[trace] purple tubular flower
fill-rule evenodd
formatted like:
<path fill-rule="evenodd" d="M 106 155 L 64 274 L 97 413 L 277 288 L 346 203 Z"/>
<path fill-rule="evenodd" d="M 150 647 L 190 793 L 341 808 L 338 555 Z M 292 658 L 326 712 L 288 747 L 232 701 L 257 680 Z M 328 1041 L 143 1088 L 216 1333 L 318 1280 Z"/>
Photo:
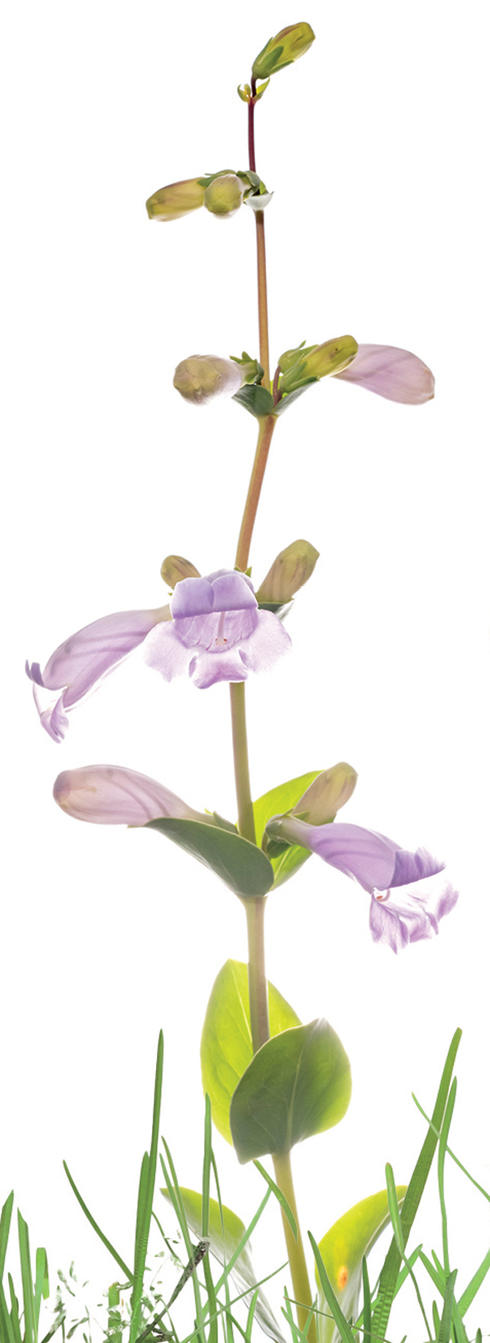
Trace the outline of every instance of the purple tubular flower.
<path fill-rule="evenodd" d="M 42 671 L 38 663 L 26 664 L 27 675 L 34 683 L 34 696 L 42 724 L 53 739 L 58 742 L 64 737 L 68 724 L 67 710 L 72 708 L 109 672 L 146 638 L 155 625 L 170 618 L 168 606 L 158 609 L 114 613 L 93 622 L 73 635 L 55 650 Z M 62 692 L 44 708 L 37 689 Z"/>
<path fill-rule="evenodd" d="M 267 830 L 273 838 L 308 848 L 336 868 L 355 880 L 371 895 L 370 928 L 374 940 L 383 942 L 397 952 L 410 942 L 429 937 L 438 932 L 439 921 L 452 909 L 458 897 L 457 893 L 449 884 L 439 893 L 415 893 L 406 889 L 407 885 L 432 878 L 444 870 L 444 864 L 436 860 L 426 850 L 406 851 L 384 835 L 347 823 L 331 823 L 324 825 L 311 825 L 292 816 L 276 817 L 268 823 Z"/>
<path fill-rule="evenodd" d="M 156 627 L 149 636 L 146 645 L 146 660 L 168 680 L 187 671 L 194 684 L 200 689 L 221 681 L 238 682 L 247 679 L 249 672 L 264 670 L 289 648 L 291 641 L 281 621 L 274 614 L 259 609 L 250 579 L 241 572 L 220 570 L 206 577 L 184 579 L 177 585 L 171 603 L 172 623 Z"/>
<path fill-rule="evenodd" d="M 94 822 L 100 824 L 122 824 L 132 826 L 142 826 L 155 819 L 166 817 L 204 820 L 203 815 L 195 811 L 161 784 L 145 775 L 126 768 L 106 765 L 95 765 L 62 772 L 56 779 L 53 790 L 55 800 L 66 813 L 79 820 Z"/>
<path fill-rule="evenodd" d="M 410 352 L 396 347 L 373 344 L 359 344 L 357 355 L 347 367 L 333 376 L 362 386 L 388 399 L 405 404 L 420 404 L 434 397 L 434 378 L 430 369 L 416 356 Z"/>

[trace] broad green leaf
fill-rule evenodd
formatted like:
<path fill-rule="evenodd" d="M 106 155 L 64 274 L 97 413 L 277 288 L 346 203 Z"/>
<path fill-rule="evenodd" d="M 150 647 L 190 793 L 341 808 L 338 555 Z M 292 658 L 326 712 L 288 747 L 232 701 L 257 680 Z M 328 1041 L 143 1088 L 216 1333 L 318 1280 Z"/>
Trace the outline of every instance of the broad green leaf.
<path fill-rule="evenodd" d="M 313 771 L 282 783 L 261 796 L 253 803 L 257 842 L 261 844 L 267 822 L 275 815 L 281 815 L 293 808 L 313 781 L 317 778 L 321 771 Z M 298 845 L 288 846 L 280 856 L 270 859 L 274 874 L 274 889 L 285 881 L 311 856 L 310 851 Z"/>
<path fill-rule="evenodd" d="M 206 1235 L 209 1240 L 209 1249 L 222 1266 L 226 1266 L 238 1248 L 245 1234 L 245 1225 L 237 1215 L 227 1207 L 210 1197 Z M 255 1293 L 257 1285 L 257 1276 L 254 1270 L 248 1243 L 241 1250 L 230 1273 L 240 1293 L 248 1289 Z M 196 1236 L 200 1237 L 204 1234 L 202 1224 L 202 1194 L 180 1186 L 180 1192 L 188 1226 Z M 282 1343 L 283 1337 L 264 1293 L 259 1288 L 257 1299 L 255 1317 L 264 1332 L 278 1343 Z M 168 1198 L 167 1192 L 163 1189 L 164 1196 Z"/>
<path fill-rule="evenodd" d="M 271 414 L 274 408 L 274 403 L 272 395 L 266 388 L 261 385 L 253 384 L 246 384 L 239 389 L 233 396 L 234 399 L 254 416 L 258 418 Z"/>
<path fill-rule="evenodd" d="M 230 1107 L 230 1123 L 234 1145 L 241 1163 L 267 1153 L 285 1154 L 297 1143 L 337 1124 L 348 1109 L 351 1091 L 350 1065 L 339 1038 L 326 1021 L 318 1019 L 305 1026 L 288 1029 L 266 1042 L 257 1053 L 236 1087 Z"/>
<path fill-rule="evenodd" d="M 240 897 L 263 896 L 270 888 L 273 881 L 273 870 L 265 854 L 256 846 L 234 831 L 198 821 L 172 818 L 159 818 L 148 823 L 146 827 L 156 829 L 179 845 L 213 871 Z"/>
<path fill-rule="evenodd" d="M 335 1222 L 319 1242 L 319 1251 L 331 1285 L 345 1317 L 356 1319 L 362 1280 L 362 1264 L 378 1237 L 390 1221 L 387 1191 L 384 1190 L 359 1202 Z M 339 1336 L 334 1321 L 325 1313 L 318 1316 L 319 1343 L 335 1343 Z M 406 1186 L 397 1186 L 396 1191 L 399 1204 L 403 1199 L 406 1191 Z M 323 1313 L 329 1309 L 325 1300 L 320 1300 L 320 1306 Z M 317 1282 L 321 1290 L 320 1275 L 316 1269 Z"/>
<path fill-rule="evenodd" d="M 201 1042 L 201 1058 L 203 1089 L 210 1099 L 214 1124 L 223 1137 L 232 1142 L 229 1117 L 231 1099 L 237 1085 L 253 1058 L 248 986 L 248 969 L 246 964 L 230 959 L 224 964 L 214 983 L 205 1017 Z M 270 1031 L 272 1036 L 300 1023 L 297 1015 L 275 987 L 268 983 Z"/>

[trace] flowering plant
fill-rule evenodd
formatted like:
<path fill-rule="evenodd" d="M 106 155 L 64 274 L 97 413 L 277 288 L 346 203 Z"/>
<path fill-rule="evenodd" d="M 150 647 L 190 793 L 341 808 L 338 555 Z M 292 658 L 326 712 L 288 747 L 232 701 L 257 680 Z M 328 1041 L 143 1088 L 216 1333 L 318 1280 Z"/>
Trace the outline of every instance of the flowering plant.
<path fill-rule="evenodd" d="M 391 1185 L 354 1205 L 312 1246 L 317 1278 L 316 1294 L 300 1230 L 290 1156 L 294 1145 L 337 1125 L 348 1110 L 351 1086 L 348 1056 L 334 1028 L 320 1017 L 305 1025 L 267 978 L 265 962 L 266 898 L 298 873 L 312 852 L 359 884 L 369 896 L 369 928 L 373 939 L 397 954 L 413 942 L 434 936 L 458 897 L 453 885 L 443 877 L 444 863 L 419 847 L 413 852 L 375 830 L 336 819 L 357 784 L 355 768 L 343 762 L 288 779 L 254 801 L 251 794 L 245 699 L 247 677 L 267 671 L 279 677 L 282 655 L 293 651 L 287 622 L 291 604 L 313 574 L 318 553 L 310 541 L 296 540 L 278 554 L 265 577 L 256 583 L 250 559 L 254 527 L 266 468 L 281 416 L 317 382 L 327 377 L 353 383 L 395 402 L 420 406 L 434 395 L 432 372 L 418 356 L 392 345 L 364 344 L 348 335 L 298 345 L 270 360 L 264 215 L 272 197 L 256 170 L 255 112 L 272 76 L 307 52 L 315 37 L 309 25 L 301 22 L 271 37 L 253 64 L 251 81 L 238 89 L 248 115 L 249 167 L 202 175 L 158 189 L 146 202 L 150 219 L 171 223 L 202 208 L 219 217 L 233 216 L 248 206 L 256 232 L 259 330 L 258 355 L 188 355 L 176 367 L 174 385 L 194 416 L 226 393 L 257 422 L 257 445 L 234 558 L 216 555 L 219 568 L 204 576 L 182 555 L 169 555 L 161 567 L 170 598 L 162 607 L 104 615 L 67 638 L 43 665 L 32 663 L 27 668 L 43 727 L 57 743 L 66 735 L 70 713 L 101 680 L 139 647 L 147 664 L 169 683 L 182 674 L 201 690 L 228 682 L 230 702 L 238 820 L 196 809 L 160 783 L 125 765 L 86 765 L 61 771 L 54 784 L 54 798 L 69 816 L 97 823 L 148 827 L 173 841 L 224 881 L 244 907 L 248 940 L 248 963 L 227 961 L 212 988 L 202 1036 L 202 1080 L 215 1126 L 234 1147 L 240 1163 L 271 1156 L 276 1180 L 268 1179 L 280 1201 L 300 1337 L 336 1341 L 358 1320 L 366 1338 L 385 1332 L 397 1279 L 391 1269 L 400 1270 L 414 1211 L 405 1187 Z M 361 1301 L 368 1252 L 391 1217 L 394 1231 L 389 1291 L 386 1277 L 376 1298 Z M 206 1221 L 200 1195 L 188 1193 L 203 1235 Z M 134 1339 L 144 1326 L 140 1305 L 131 1324 Z M 438 1111 L 442 1123 L 451 1073 Z M 279 1336 L 268 1314 L 266 1332 Z M 229 1213 L 221 1209 L 221 1231 Z M 162 245 L 172 248 L 167 231 Z"/>

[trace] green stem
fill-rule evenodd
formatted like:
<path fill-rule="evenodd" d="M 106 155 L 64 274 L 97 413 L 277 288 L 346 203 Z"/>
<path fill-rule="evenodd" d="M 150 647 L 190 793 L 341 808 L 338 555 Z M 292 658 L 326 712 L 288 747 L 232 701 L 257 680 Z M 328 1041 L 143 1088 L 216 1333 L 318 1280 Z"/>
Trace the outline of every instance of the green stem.
<path fill-rule="evenodd" d="M 246 720 L 245 693 L 245 682 L 230 682 L 230 697 L 235 778 L 238 812 L 238 828 L 241 835 L 255 844 L 255 827 L 250 785 Z"/>
<path fill-rule="evenodd" d="M 265 897 L 259 897 L 255 899 L 246 899 L 245 904 L 247 922 L 249 957 L 248 968 L 249 998 L 253 1049 L 255 1053 L 270 1037 L 268 1002 L 268 988 L 265 970 L 265 950 L 264 931 Z"/>
<path fill-rule="evenodd" d="M 295 1220 L 297 1229 L 297 1239 L 295 1239 L 290 1224 L 283 1211 L 282 1217 L 287 1250 L 296 1304 L 298 1322 L 300 1329 L 304 1328 L 313 1303 L 303 1243 L 300 1230 L 291 1167 L 290 1152 L 273 1156 L 273 1161 L 277 1185 L 285 1196 Z M 317 1333 L 315 1316 L 312 1315 L 307 1336 L 310 1343 L 316 1343 Z"/>
<path fill-rule="evenodd" d="M 257 445 L 238 541 L 235 562 L 235 568 L 245 571 L 248 564 L 251 540 L 254 525 L 273 432 L 276 421 L 273 415 L 260 418 Z"/>

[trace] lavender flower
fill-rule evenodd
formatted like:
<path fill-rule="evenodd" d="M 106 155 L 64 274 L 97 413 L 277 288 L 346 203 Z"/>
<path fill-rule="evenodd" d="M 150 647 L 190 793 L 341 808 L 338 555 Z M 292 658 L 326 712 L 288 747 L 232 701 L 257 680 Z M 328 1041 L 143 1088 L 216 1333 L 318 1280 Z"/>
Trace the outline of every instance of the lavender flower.
<path fill-rule="evenodd" d="M 205 821 L 209 818 L 193 809 L 161 784 L 145 775 L 126 768 L 106 765 L 94 765 L 62 772 L 56 779 L 53 790 L 55 800 L 66 813 L 77 819 L 102 824 L 122 824 L 130 826 L 143 826 L 152 820 L 164 817 Z"/>
<path fill-rule="evenodd" d="M 42 671 L 38 663 L 26 664 L 27 674 L 34 683 L 34 696 L 43 726 L 56 742 L 64 737 L 68 724 L 67 712 L 139 645 L 144 644 L 148 663 L 168 680 L 185 671 L 199 688 L 206 688 L 218 681 L 245 681 L 249 672 L 263 670 L 290 646 L 290 639 L 279 619 L 269 612 L 259 610 L 251 582 L 244 574 L 221 570 L 205 578 L 197 577 L 187 578 L 178 583 L 169 606 L 151 610 L 121 612 L 104 617 L 78 631 L 55 650 Z M 58 692 L 44 708 L 40 693 L 44 690 Z"/>
<path fill-rule="evenodd" d="M 424 848 L 410 853 L 382 834 L 346 823 L 313 825 L 288 815 L 274 818 L 268 823 L 267 833 L 274 840 L 302 846 L 317 854 L 331 865 L 357 881 L 371 896 L 369 923 L 373 940 L 385 943 L 396 953 L 411 942 L 430 937 L 437 932 L 440 919 L 452 909 L 459 895 L 450 884 L 438 893 L 416 893 L 405 888 L 412 883 L 432 878 L 444 869 L 444 864 L 436 860 Z"/>

